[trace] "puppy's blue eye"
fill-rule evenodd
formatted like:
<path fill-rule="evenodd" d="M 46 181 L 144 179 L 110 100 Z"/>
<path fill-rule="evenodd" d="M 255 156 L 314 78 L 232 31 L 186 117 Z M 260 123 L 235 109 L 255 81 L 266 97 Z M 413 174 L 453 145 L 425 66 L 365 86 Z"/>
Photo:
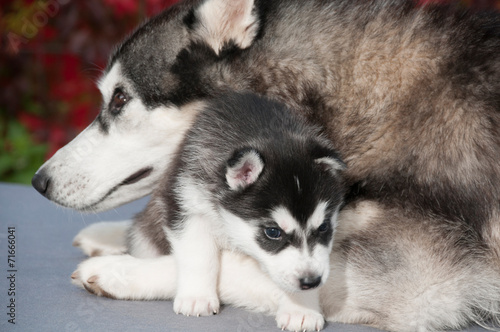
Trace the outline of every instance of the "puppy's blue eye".
<path fill-rule="evenodd" d="M 266 236 L 271 239 L 276 240 L 281 238 L 281 231 L 279 228 L 269 227 L 270 228 L 266 228 L 265 231 Z"/>
<path fill-rule="evenodd" d="M 330 226 L 331 226 L 329 221 L 327 221 L 323 223 L 318 227 L 318 232 L 323 233 L 329 230 Z"/>

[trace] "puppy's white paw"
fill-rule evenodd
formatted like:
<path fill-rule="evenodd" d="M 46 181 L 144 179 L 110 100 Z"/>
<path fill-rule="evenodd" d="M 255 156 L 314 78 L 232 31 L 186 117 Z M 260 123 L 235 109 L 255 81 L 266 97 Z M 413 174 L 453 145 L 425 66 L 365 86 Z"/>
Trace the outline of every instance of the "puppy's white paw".
<path fill-rule="evenodd" d="M 325 322 L 324 318 L 322 314 L 316 311 L 309 309 L 304 308 L 304 309 L 299 311 L 295 310 L 292 311 L 280 310 L 277 312 L 276 319 L 278 327 L 283 330 L 294 331 L 320 331 L 324 326 Z"/>
<path fill-rule="evenodd" d="M 207 316 L 219 313 L 220 304 L 219 299 L 215 296 L 193 297 L 187 296 L 176 296 L 173 307 L 175 313 L 184 315 L 189 316 Z"/>
<path fill-rule="evenodd" d="M 175 263 L 172 256 L 164 256 L 156 258 L 144 259 L 135 258 L 129 255 L 113 255 L 109 256 L 94 257 L 87 260 L 80 264 L 75 272 L 71 276 L 73 284 L 84 288 L 95 295 L 118 299 L 135 300 L 172 299 L 175 292 L 176 279 Z"/>
<path fill-rule="evenodd" d="M 127 252 L 126 241 L 127 232 L 131 225 L 131 221 L 127 220 L 128 221 L 102 222 L 90 225 L 79 232 L 73 240 L 73 246 L 80 248 L 85 254 L 92 257 L 94 256 L 117 255 Z"/>

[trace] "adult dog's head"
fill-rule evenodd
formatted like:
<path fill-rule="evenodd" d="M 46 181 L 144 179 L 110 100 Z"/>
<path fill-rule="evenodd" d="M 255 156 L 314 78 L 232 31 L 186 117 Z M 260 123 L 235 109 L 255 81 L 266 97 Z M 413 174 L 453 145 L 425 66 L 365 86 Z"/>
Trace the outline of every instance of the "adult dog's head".
<path fill-rule="evenodd" d="M 187 1 L 176 5 L 143 25 L 121 44 L 110 59 L 108 66 L 98 84 L 103 98 L 102 109 L 95 121 L 70 143 L 61 149 L 37 171 L 32 181 L 33 186 L 43 195 L 59 205 L 84 211 L 99 211 L 115 207 L 151 193 L 169 165 L 170 159 L 205 100 L 226 88 L 224 64 L 239 51 L 250 47 L 259 32 L 261 24 L 253 0 L 206 0 L 202 1 Z"/>

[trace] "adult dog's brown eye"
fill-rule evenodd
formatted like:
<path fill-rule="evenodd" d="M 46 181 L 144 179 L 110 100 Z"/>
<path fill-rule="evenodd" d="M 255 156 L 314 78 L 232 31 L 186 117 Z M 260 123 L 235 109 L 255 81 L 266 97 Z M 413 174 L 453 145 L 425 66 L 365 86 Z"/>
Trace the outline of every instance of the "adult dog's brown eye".
<path fill-rule="evenodd" d="M 130 99 L 122 90 L 118 89 L 116 89 L 111 101 L 110 106 L 110 112 L 114 115 L 115 115 L 119 114 L 123 107 L 129 100 Z"/>

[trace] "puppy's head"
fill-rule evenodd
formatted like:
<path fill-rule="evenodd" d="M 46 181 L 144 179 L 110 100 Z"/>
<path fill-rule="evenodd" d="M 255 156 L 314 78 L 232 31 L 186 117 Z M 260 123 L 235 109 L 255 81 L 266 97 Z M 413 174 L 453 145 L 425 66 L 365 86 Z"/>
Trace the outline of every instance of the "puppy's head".
<path fill-rule="evenodd" d="M 287 144 L 277 152 L 244 148 L 236 151 L 227 164 L 226 177 L 228 191 L 221 203 L 221 212 L 230 240 L 235 247 L 256 259 L 272 279 L 283 289 L 289 292 L 311 289 L 319 286 L 327 279 L 329 272 L 329 257 L 333 242 L 333 236 L 337 222 L 337 216 L 344 193 L 341 172 L 344 166 L 334 151 L 315 142 L 310 141 L 296 149 Z"/>

